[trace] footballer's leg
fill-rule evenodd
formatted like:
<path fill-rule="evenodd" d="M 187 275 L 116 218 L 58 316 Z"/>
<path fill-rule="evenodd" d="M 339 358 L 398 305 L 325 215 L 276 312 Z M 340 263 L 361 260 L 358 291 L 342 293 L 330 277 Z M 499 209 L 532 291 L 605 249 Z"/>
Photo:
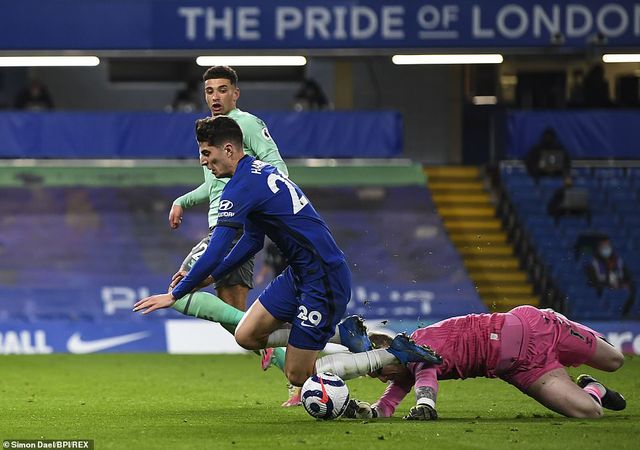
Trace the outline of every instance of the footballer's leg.
<path fill-rule="evenodd" d="M 224 281 L 220 280 L 218 290 L 219 297 L 206 292 L 193 292 L 179 300 L 173 305 L 174 309 L 186 315 L 220 323 L 224 328 L 233 333 L 237 324 L 241 317 L 237 312 L 245 310 L 246 296 L 248 289 L 244 288 L 245 293 L 242 299 L 242 286 L 236 289 L 225 289 Z M 179 270 L 173 277 L 169 287 L 169 292 L 178 284 L 204 252 L 210 242 L 212 231 L 197 243 L 183 261 Z"/>
<path fill-rule="evenodd" d="M 585 363 L 589 366 L 604 371 L 613 372 L 621 368 L 624 363 L 624 355 L 609 343 L 602 338 L 598 338 L 596 341 L 596 349 L 594 355 Z"/>
<path fill-rule="evenodd" d="M 543 405 L 552 410 L 568 417 L 579 418 L 600 418 L 603 414 L 601 399 L 604 393 L 584 390 L 574 383 L 569 376 L 565 368 L 558 368 L 546 373 L 536 380 L 526 391 L 528 395 L 535 399 Z"/>
<path fill-rule="evenodd" d="M 219 323 L 226 329 L 233 333 L 236 327 L 242 318 L 244 313 L 240 310 L 224 302 L 219 298 L 214 295 L 207 292 L 193 292 L 183 297 L 175 302 L 172 307 L 175 310 L 180 312 L 185 315 Z"/>
<path fill-rule="evenodd" d="M 601 402 L 602 406 L 605 408 L 618 411 L 626 409 L 626 401 L 623 395 L 612 389 L 606 386 L 593 377 L 587 374 L 582 374 L 576 380 L 576 384 L 585 391 Z M 597 347 L 594 355 L 586 364 L 597 369 L 610 372 L 618 370 L 624 364 L 624 356 L 608 342 L 601 338 L 597 339 Z"/>
<path fill-rule="evenodd" d="M 308 350 L 295 347 L 290 344 L 287 347 L 285 365 L 285 373 L 290 383 L 294 386 L 302 386 L 307 379 L 308 378 L 315 373 L 315 364 L 319 354 L 319 350 Z"/>
<path fill-rule="evenodd" d="M 245 286 L 240 284 L 228 286 L 219 286 L 216 288 L 216 292 L 219 298 L 229 305 L 237 309 L 242 311 L 246 310 L 246 304 L 249 288 Z"/>
<path fill-rule="evenodd" d="M 289 266 L 282 274 L 271 282 L 263 291 L 258 298 L 251 306 L 237 327 L 235 334 L 236 340 L 239 345 L 250 350 L 258 350 L 270 347 L 277 347 L 287 345 L 288 339 L 285 330 L 279 330 L 287 322 L 292 322 L 297 313 L 297 290 L 294 275 Z M 269 341 L 269 335 L 278 329 L 276 340 L 273 335 L 271 341 L 277 341 L 281 343 L 273 346 Z"/>
<path fill-rule="evenodd" d="M 269 339 L 269 335 L 283 326 L 285 322 L 274 317 L 262 304 L 259 297 L 251 306 L 240 321 L 235 331 L 235 338 L 237 343 L 242 347 L 248 350 L 259 350 L 265 348 Z"/>

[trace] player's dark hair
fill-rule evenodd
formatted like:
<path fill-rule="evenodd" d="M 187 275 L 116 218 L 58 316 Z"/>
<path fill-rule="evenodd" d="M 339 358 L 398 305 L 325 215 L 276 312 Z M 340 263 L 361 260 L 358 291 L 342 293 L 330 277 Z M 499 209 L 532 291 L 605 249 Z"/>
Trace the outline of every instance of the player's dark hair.
<path fill-rule="evenodd" d="M 383 333 L 369 332 L 368 335 L 370 340 L 372 344 L 375 349 L 386 348 L 390 346 L 393 339 L 392 337 L 388 335 Z"/>
<path fill-rule="evenodd" d="M 203 81 L 210 79 L 228 79 L 233 86 L 237 86 L 238 81 L 238 77 L 236 71 L 230 67 L 226 66 L 213 66 L 206 70 L 203 75 Z"/>
<path fill-rule="evenodd" d="M 217 147 L 221 147 L 225 143 L 230 141 L 235 145 L 242 149 L 243 135 L 241 129 L 235 120 L 227 116 L 218 116 L 214 117 L 209 117 L 196 120 L 196 137 L 198 142 L 204 142 Z"/>

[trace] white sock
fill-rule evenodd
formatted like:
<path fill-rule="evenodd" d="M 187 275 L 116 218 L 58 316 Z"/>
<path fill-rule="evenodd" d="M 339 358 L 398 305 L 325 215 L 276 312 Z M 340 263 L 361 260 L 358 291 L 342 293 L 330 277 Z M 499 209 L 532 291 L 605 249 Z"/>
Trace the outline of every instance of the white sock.
<path fill-rule="evenodd" d="M 397 359 L 385 349 L 378 349 L 360 353 L 339 353 L 327 355 L 321 358 L 316 361 L 316 372 L 331 372 L 345 380 L 347 380 L 370 373 L 390 364 L 398 363 Z"/>
<path fill-rule="evenodd" d="M 606 393 L 606 389 L 601 383 L 597 382 L 591 382 L 582 389 L 589 394 L 598 405 L 602 405 L 602 398 Z"/>
<path fill-rule="evenodd" d="M 335 333 L 329 340 L 328 342 L 330 343 L 337 344 L 341 344 L 341 341 L 340 334 L 338 326 L 336 326 Z"/>
<path fill-rule="evenodd" d="M 290 329 L 286 328 L 282 328 L 284 329 L 279 329 L 271 333 L 268 337 L 266 348 L 279 347 L 287 347 L 290 333 Z"/>

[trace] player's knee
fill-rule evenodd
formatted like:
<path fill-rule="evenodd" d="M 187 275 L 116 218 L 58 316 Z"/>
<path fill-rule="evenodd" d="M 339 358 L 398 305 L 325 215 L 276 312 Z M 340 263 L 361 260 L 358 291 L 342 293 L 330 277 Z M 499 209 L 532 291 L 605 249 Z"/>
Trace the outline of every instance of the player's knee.
<path fill-rule="evenodd" d="M 601 406 L 594 401 L 589 402 L 591 403 L 586 403 L 574 409 L 574 414 L 570 417 L 581 418 L 599 418 L 603 416 L 603 410 Z"/>
<path fill-rule="evenodd" d="M 612 349 L 607 355 L 599 368 L 606 371 L 612 372 L 616 371 L 622 367 L 624 363 L 624 356 L 621 352 Z"/>
<path fill-rule="evenodd" d="M 624 356 L 621 352 L 617 351 L 616 351 L 614 355 L 611 356 L 608 366 L 608 370 L 612 372 L 617 370 L 621 368 L 623 366 L 624 362 Z"/>
<path fill-rule="evenodd" d="M 603 410 L 601 405 L 599 404 L 590 396 L 587 398 L 582 398 L 582 395 L 579 401 L 571 402 L 568 406 L 568 410 L 565 411 L 565 415 L 569 417 L 576 418 L 600 418 L 603 414 Z"/>
<path fill-rule="evenodd" d="M 302 386 L 304 383 L 312 374 L 297 368 L 289 369 L 285 368 L 285 374 L 290 384 L 297 386 Z"/>
<path fill-rule="evenodd" d="M 263 348 L 258 341 L 258 340 L 253 337 L 250 333 L 246 331 L 242 328 L 237 328 L 235 334 L 235 339 L 238 345 L 245 349 L 250 350 L 258 350 Z"/>

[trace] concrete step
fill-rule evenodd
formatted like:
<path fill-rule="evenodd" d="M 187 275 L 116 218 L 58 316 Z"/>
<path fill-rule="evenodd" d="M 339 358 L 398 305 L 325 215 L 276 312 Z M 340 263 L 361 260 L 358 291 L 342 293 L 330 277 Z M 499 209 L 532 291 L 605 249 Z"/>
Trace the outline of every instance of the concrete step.
<path fill-rule="evenodd" d="M 474 232 L 481 235 L 485 232 L 497 232 L 501 230 L 501 224 L 499 220 L 494 218 L 482 220 L 471 220 L 469 219 L 465 220 L 461 218 L 456 218 L 456 220 L 450 219 L 444 221 L 444 226 L 450 233 L 469 232 Z"/>
<path fill-rule="evenodd" d="M 481 246 L 486 247 L 500 245 L 508 245 L 507 236 L 502 233 L 485 233 L 485 235 L 493 235 L 490 237 L 486 237 L 483 235 L 479 235 L 476 233 L 463 233 L 457 232 L 449 235 L 450 240 L 458 247 L 471 246 Z"/>
<path fill-rule="evenodd" d="M 497 244 L 493 246 L 481 245 L 463 246 L 457 247 L 460 254 L 464 257 L 471 256 L 471 257 L 484 256 L 492 257 L 495 256 L 509 256 L 513 255 L 513 249 L 509 246 L 505 244 Z"/>
<path fill-rule="evenodd" d="M 494 218 L 496 214 L 493 206 L 453 206 L 449 205 L 445 206 L 438 205 L 438 212 L 443 218 L 448 219 L 449 217 L 474 218 L 478 217 L 487 218 Z"/>
<path fill-rule="evenodd" d="M 524 283 L 528 282 L 527 276 L 525 272 L 519 270 L 517 271 L 484 271 L 477 269 L 467 271 L 470 277 L 475 283 L 480 284 L 488 283 L 499 284 L 503 284 Z"/>
<path fill-rule="evenodd" d="M 468 271 L 479 270 L 515 270 L 519 269 L 519 262 L 515 257 L 493 258 L 486 257 L 480 258 L 465 257 L 464 260 L 464 264 Z"/>
<path fill-rule="evenodd" d="M 432 197 L 435 203 L 440 206 L 467 205 L 479 204 L 483 205 L 491 203 L 491 198 L 488 193 L 466 194 L 447 193 L 432 194 Z"/>
<path fill-rule="evenodd" d="M 443 194 L 447 193 L 454 194 L 462 194 L 467 193 L 472 195 L 484 192 L 484 184 L 480 181 L 457 181 L 453 182 L 447 181 L 428 181 L 427 186 L 433 194 Z"/>
<path fill-rule="evenodd" d="M 493 298 L 499 298 L 503 296 L 509 297 L 513 295 L 531 296 L 533 292 L 533 288 L 531 285 L 523 283 L 514 285 L 506 285 L 486 284 L 482 283 L 477 285 L 476 289 L 482 297 Z"/>
<path fill-rule="evenodd" d="M 425 174 L 430 178 L 436 177 L 457 178 L 478 178 L 480 174 L 479 168 L 474 166 L 432 166 L 430 167 L 425 167 L 424 170 Z"/>

